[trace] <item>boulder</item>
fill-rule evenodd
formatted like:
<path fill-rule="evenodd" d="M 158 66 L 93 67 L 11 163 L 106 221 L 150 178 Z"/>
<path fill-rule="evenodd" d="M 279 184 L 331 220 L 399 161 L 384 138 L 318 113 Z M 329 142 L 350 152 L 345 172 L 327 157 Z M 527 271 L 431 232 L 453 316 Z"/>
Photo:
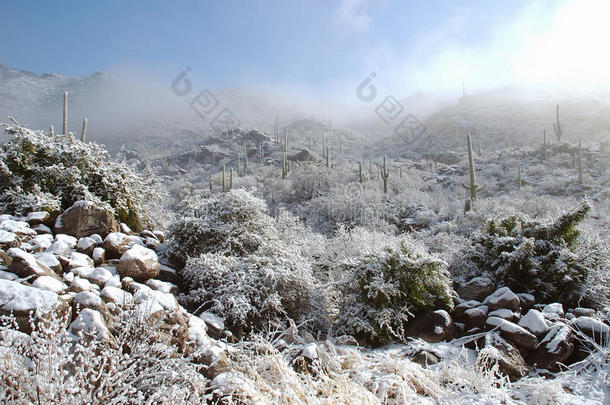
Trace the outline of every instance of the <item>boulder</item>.
<path fill-rule="evenodd" d="M 62 324 L 67 324 L 71 317 L 69 296 L 60 296 L 56 293 L 24 285 L 14 281 L 0 279 L 0 315 L 14 315 L 19 328 L 22 332 L 31 333 L 32 329 L 30 322 L 30 317 L 35 324 L 41 321 L 49 321 L 55 318 Z"/>
<path fill-rule="evenodd" d="M 447 312 L 443 310 L 436 310 L 438 311 L 420 313 L 412 320 L 407 324 L 406 335 L 411 337 L 420 338 L 425 341 L 431 343 L 436 343 L 451 338 L 454 333 L 454 325 L 453 321 Z"/>
<path fill-rule="evenodd" d="M 482 328 L 485 324 L 487 317 L 488 310 L 487 306 L 480 306 L 478 307 L 469 309 L 465 311 L 465 325 L 467 330 L 475 328 Z"/>
<path fill-rule="evenodd" d="M 57 294 L 62 294 L 68 292 L 68 286 L 56 278 L 47 276 L 41 276 L 36 279 L 32 284 L 33 287 L 38 288 L 44 290 L 51 291 Z"/>
<path fill-rule="evenodd" d="M 69 257 L 68 262 L 68 269 L 74 269 L 80 267 L 90 267 L 94 265 L 94 261 L 87 255 L 80 253 L 76 252 L 72 252 Z"/>
<path fill-rule="evenodd" d="M 455 306 L 454 310 L 452 314 L 455 320 L 464 320 L 465 318 L 465 311 L 474 308 L 481 306 L 481 302 L 474 300 L 470 300 L 461 303 L 456 306 Z"/>
<path fill-rule="evenodd" d="M 572 314 L 573 313 L 575 317 L 580 317 L 584 316 L 591 317 L 595 315 L 595 311 L 593 308 L 589 308 L 577 307 L 572 310 Z"/>
<path fill-rule="evenodd" d="M 45 265 L 55 272 L 55 273 L 60 274 L 62 270 L 62 265 L 60 261 L 54 254 L 48 253 L 40 253 L 35 255 L 36 259 L 41 263 Z"/>
<path fill-rule="evenodd" d="M 0 230 L 2 230 L 16 234 L 21 237 L 26 236 L 35 236 L 37 232 L 30 228 L 29 224 L 23 221 L 15 220 L 8 219 L 0 222 Z"/>
<path fill-rule="evenodd" d="M 542 313 L 534 309 L 530 309 L 527 314 L 522 317 L 518 324 L 539 338 L 546 335 L 549 330 L 547 323 Z"/>
<path fill-rule="evenodd" d="M 486 335 L 484 348 L 478 355 L 477 362 L 484 367 L 490 367 L 494 365 L 498 365 L 498 371 L 502 374 L 508 377 L 511 381 L 515 381 L 524 376 L 529 372 L 529 368 L 519 350 L 500 336 L 499 334 L 494 332 Z"/>
<path fill-rule="evenodd" d="M 480 301 L 489 295 L 494 291 L 494 284 L 490 278 L 484 277 L 476 277 L 467 282 L 466 284 L 460 285 L 456 288 L 457 292 L 461 299 L 468 300 L 473 300 Z"/>
<path fill-rule="evenodd" d="M 573 334 L 570 327 L 562 323 L 558 323 L 552 326 L 537 348 L 533 358 L 533 363 L 539 368 L 547 369 L 554 372 L 559 371 L 574 351 L 575 347 Z"/>
<path fill-rule="evenodd" d="M 602 321 L 592 317 L 582 316 L 575 319 L 571 321 L 572 325 L 577 329 L 581 331 L 586 335 L 591 338 L 599 344 L 600 344 L 610 338 L 610 327 Z"/>
<path fill-rule="evenodd" d="M 0 249 L 8 249 L 20 246 L 21 240 L 18 235 L 12 232 L 6 231 L 0 229 Z"/>
<path fill-rule="evenodd" d="M 224 319 L 210 312 L 204 312 L 199 315 L 199 318 L 206 324 L 207 330 L 212 337 L 216 339 L 220 339 L 223 335 L 225 328 L 225 323 Z"/>
<path fill-rule="evenodd" d="M 159 274 L 160 266 L 156 253 L 152 250 L 139 245 L 135 245 L 125 252 L 121 257 L 117 270 L 121 277 L 130 277 L 137 281 L 144 281 L 155 277 Z"/>
<path fill-rule="evenodd" d="M 50 214 L 48 212 L 44 211 L 37 211 L 35 212 L 31 212 L 27 215 L 26 220 L 26 221 L 31 227 L 42 224 L 46 225 L 50 224 L 51 218 Z"/>
<path fill-rule="evenodd" d="M 77 252 L 91 256 L 94 249 L 95 247 L 96 249 L 96 244 L 95 240 L 89 237 L 83 237 L 78 240 L 76 248 Z"/>
<path fill-rule="evenodd" d="M 130 240 L 128 239 L 126 234 L 119 232 L 114 232 L 107 235 L 103 242 L 102 247 L 106 250 L 106 259 L 118 259 L 130 248 L 129 244 Z"/>
<path fill-rule="evenodd" d="M 509 321 L 496 317 L 489 317 L 486 322 L 486 326 L 493 328 L 497 328 L 501 335 L 503 337 L 513 343 L 525 349 L 531 350 L 536 348 L 538 344 L 538 340 L 535 335 L 534 335 L 522 327 Z"/>
<path fill-rule="evenodd" d="M 8 250 L 7 254 L 11 257 L 12 261 L 8 268 L 8 270 L 21 278 L 25 278 L 30 277 L 29 281 L 32 282 L 38 277 L 47 276 L 61 280 L 55 272 L 45 265 L 37 260 L 33 255 L 18 248 L 12 248 Z"/>
<path fill-rule="evenodd" d="M 492 294 L 487 297 L 482 303 L 489 306 L 490 311 L 502 308 L 509 309 L 513 311 L 518 311 L 520 303 L 519 297 L 514 293 L 507 287 L 502 287 L 497 290 Z"/>
<path fill-rule="evenodd" d="M 488 316 L 491 317 L 492 316 L 501 318 L 507 320 L 511 322 L 518 322 L 520 317 L 520 314 L 504 308 L 500 308 L 495 310 L 488 313 Z"/>
<path fill-rule="evenodd" d="M 524 293 L 520 293 L 516 295 L 519 297 L 521 310 L 523 314 L 534 306 L 536 302 L 535 298 L 532 294 Z"/>
<path fill-rule="evenodd" d="M 542 311 L 543 316 L 547 319 L 552 320 L 558 320 L 564 317 L 564 312 L 563 305 L 560 303 L 552 303 L 545 306 Z"/>
<path fill-rule="evenodd" d="M 91 202 L 85 201 L 76 201 L 73 205 L 57 218 L 54 229 L 56 233 L 63 233 L 80 238 L 88 236 L 97 233 L 103 237 L 119 229 L 119 225 L 107 210 Z"/>
<path fill-rule="evenodd" d="M 72 335 L 83 341 L 97 340 L 106 341 L 111 339 L 111 334 L 107 326 L 101 313 L 95 310 L 86 307 L 85 309 L 81 310 L 75 320 L 69 325 L 68 330 Z"/>
<path fill-rule="evenodd" d="M 91 255 L 94 262 L 94 265 L 98 266 L 104 263 L 106 255 L 105 257 L 106 252 L 104 248 L 100 247 L 95 247 L 97 248 L 94 248 Z"/>

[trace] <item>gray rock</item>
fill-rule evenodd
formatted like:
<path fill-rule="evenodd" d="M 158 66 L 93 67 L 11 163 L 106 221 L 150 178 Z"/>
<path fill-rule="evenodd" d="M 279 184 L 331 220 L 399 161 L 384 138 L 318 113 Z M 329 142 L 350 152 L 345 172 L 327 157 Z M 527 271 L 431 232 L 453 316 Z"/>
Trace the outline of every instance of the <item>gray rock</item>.
<path fill-rule="evenodd" d="M 63 233 L 74 236 L 78 238 L 98 234 L 103 237 L 114 231 L 118 230 L 119 226 L 110 213 L 105 209 L 91 202 L 85 201 L 77 201 L 68 209 L 58 217 L 55 223 L 55 233 Z"/>

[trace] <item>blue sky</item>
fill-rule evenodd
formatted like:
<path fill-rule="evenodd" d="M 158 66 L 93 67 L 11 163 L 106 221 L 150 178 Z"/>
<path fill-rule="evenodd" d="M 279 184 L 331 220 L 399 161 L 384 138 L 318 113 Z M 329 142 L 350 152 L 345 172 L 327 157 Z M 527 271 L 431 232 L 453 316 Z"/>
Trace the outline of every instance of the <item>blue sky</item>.
<path fill-rule="evenodd" d="M 521 60 L 524 55 L 540 55 L 533 42 L 546 49 L 562 12 L 574 16 L 574 3 L 580 3 L 576 10 L 584 9 L 584 19 L 599 12 L 594 8 L 606 0 L 436 0 L 422 1 L 400 0 L 328 0 L 194 1 L 103 1 L 61 0 L 53 1 L 0 1 L 0 62 L 16 68 L 40 73 L 51 72 L 80 76 L 96 71 L 121 72 L 153 77 L 168 82 L 184 67 L 191 66 L 195 77 L 205 86 L 226 87 L 278 85 L 314 92 L 344 91 L 374 70 L 384 84 L 406 92 L 432 87 L 461 89 L 461 82 L 480 87 L 545 76 L 543 71 L 552 65 L 548 60 L 534 75 L 530 61 Z"/>

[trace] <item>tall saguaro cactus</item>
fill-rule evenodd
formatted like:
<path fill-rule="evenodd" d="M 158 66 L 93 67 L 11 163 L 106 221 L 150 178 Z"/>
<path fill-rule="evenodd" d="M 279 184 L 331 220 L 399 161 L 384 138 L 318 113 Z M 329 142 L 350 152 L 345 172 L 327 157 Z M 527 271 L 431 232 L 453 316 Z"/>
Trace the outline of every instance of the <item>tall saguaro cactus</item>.
<path fill-rule="evenodd" d="M 225 192 L 226 190 L 226 177 L 225 173 L 226 173 L 225 165 L 223 162 L 222 169 L 222 191 Z"/>
<path fill-rule="evenodd" d="M 582 158 L 582 148 L 581 141 L 579 138 L 578 162 L 578 181 L 581 186 L 583 183 L 583 177 Z"/>
<path fill-rule="evenodd" d="M 364 182 L 363 174 L 362 169 L 362 164 L 363 163 L 359 162 L 359 182 L 362 183 Z"/>
<path fill-rule="evenodd" d="M 64 94 L 63 116 L 63 133 L 64 135 L 68 133 L 68 91 L 65 91 Z"/>
<path fill-rule="evenodd" d="M 244 157 L 243 168 L 244 176 L 247 176 L 248 172 L 248 154 L 247 145 L 244 145 Z"/>
<path fill-rule="evenodd" d="M 233 167 L 230 168 L 229 177 L 229 189 L 230 191 L 233 187 Z"/>
<path fill-rule="evenodd" d="M 383 181 L 383 187 L 384 193 L 387 193 L 387 182 L 389 175 L 389 171 L 387 170 L 386 161 L 386 154 L 384 154 L 383 157 L 383 167 L 381 171 L 381 177 Z"/>
<path fill-rule="evenodd" d="M 54 137 L 55 133 L 54 132 L 54 127 L 51 123 L 50 128 L 50 136 L 53 137 Z"/>
<path fill-rule="evenodd" d="M 284 150 L 287 154 L 288 150 L 288 127 L 286 127 L 285 130 L 285 137 L 284 146 Z"/>
<path fill-rule="evenodd" d="M 326 149 L 326 168 L 329 169 L 330 169 L 330 147 L 327 146 Z"/>
<path fill-rule="evenodd" d="M 84 142 L 86 141 L 87 127 L 88 122 L 87 118 L 84 118 L 82 130 L 81 137 L 81 141 Z"/>
<path fill-rule="evenodd" d="M 553 125 L 553 130 L 557 138 L 558 143 L 560 141 L 564 131 L 564 126 L 562 121 L 560 121 L 559 116 L 559 105 L 557 105 L 556 108 L 556 121 Z"/>
<path fill-rule="evenodd" d="M 477 184 L 473 158 L 473 154 L 470 134 L 467 134 L 467 141 L 468 157 L 470 180 L 470 186 L 465 186 L 467 185 L 462 184 L 465 189 L 470 190 L 470 197 L 472 201 L 476 200 L 477 196 L 477 192 L 482 188 Z"/>
<path fill-rule="evenodd" d="M 282 179 L 285 179 L 287 175 L 288 171 L 287 153 L 285 152 L 283 152 L 282 165 Z"/>
<path fill-rule="evenodd" d="M 521 164 L 521 160 L 518 161 L 517 178 L 517 186 L 520 190 L 522 186 L 522 175 Z"/>
<path fill-rule="evenodd" d="M 543 132 L 543 145 L 542 150 L 543 158 L 546 158 L 547 150 L 546 130 L 547 129 L 544 129 Z"/>

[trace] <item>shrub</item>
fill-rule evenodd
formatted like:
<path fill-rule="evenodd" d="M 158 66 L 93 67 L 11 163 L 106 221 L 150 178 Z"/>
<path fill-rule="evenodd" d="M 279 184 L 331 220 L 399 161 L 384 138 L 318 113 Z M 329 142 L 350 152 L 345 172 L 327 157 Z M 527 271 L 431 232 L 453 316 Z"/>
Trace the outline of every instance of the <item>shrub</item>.
<path fill-rule="evenodd" d="M 230 255 L 244 256 L 257 250 L 263 241 L 277 237 L 275 231 L 273 218 L 268 215 L 265 202 L 244 190 L 237 189 L 203 199 L 195 195 L 185 201 L 180 213 L 180 219 L 170 227 L 170 234 L 172 241 L 172 250 L 185 261 L 189 257 L 195 257 L 205 253 L 216 253 Z"/>
<path fill-rule="evenodd" d="M 577 253 L 576 248 L 579 233 L 576 227 L 585 217 L 591 208 L 586 200 L 578 208 L 564 214 L 554 221 L 541 222 L 530 220 L 523 216 L 512 216 L 501 219 L 493 219 L 488 222 L 486 231 L 479 235 L 461 257 L 452 263 L 451 269 L 469 269 L 469 277 L 485 273 L 495 278 L 497 282 L 510 288 L 514 291 L 532 293 L 539 299 L 546 302 L 558 301 L 570 306 L 576 305 L 582 293 L 582 287 L 587 277 L 591 259 Z"/>
<path fill-rule="evenodd" d="M 344 297 L 338 317 L 338 331 L 353 335 L 375 345 L 385 344 L 391 339 L 403 340 L 406 325 L 412 315 L 421 311 L 452 306 L 450 282 L 446 272 L 446 263 L 430 254 L 420 245 L 404 240 L 397 247 L 388 248 L 378 255 L 369 255 L 344 264 L 344 270 L 352 274 L 342 286 Z"/>
<path fill-rule="evenodd" d="M 109 209 L 119 221 L 124 222 L 134 229 L 140 229 L 152 223 L 152 219 L 146 212 L 146 205 L 157 195 L 153 176 L 138 175 L 130 166 L 113 161 L 103 147 L 94 143 L 85 143 L 75 139 L 71 134 L 50 136 L 42 131 L 34 131 L 23 127 L 16 123 L 6 126 L 6 132 L 12 135 L 11 139 L 0 147 L 0 211 L 21 214 L 36 210 L 54 211 L 68 209 L 75 201 L 82 200 L 92 201 Z"/>

